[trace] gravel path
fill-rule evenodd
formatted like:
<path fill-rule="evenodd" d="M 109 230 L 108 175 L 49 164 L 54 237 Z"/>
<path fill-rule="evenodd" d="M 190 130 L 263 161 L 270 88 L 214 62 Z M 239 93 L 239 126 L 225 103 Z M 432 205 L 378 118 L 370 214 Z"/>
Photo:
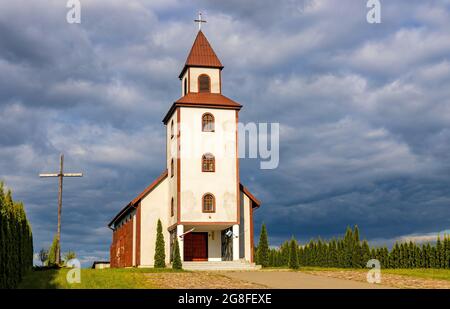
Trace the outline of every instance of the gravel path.
<path fill-rule="evenodd" d="M 149 283 L 160 288 L 187 289 L 262 289 L 267 287 L 257 283 L 244 281 L 237 278 L 225 277 L 222 272 L 203 272 L 167 273 L 147 273 L 145 275 Z"/>
<path fill-rule="evenodd" d="M 230 278 L 265 285 L 270 288 L 299 289 L 369 289 L 390 288 L 390 287 L 377 284 L 370 284 L 366 282 L 361 282 L 336 278 L 313 274 L 310 274 L 302 272 L 280 271 L 248 271 L 246 272 L 227 272 L 223 274 Z"/>

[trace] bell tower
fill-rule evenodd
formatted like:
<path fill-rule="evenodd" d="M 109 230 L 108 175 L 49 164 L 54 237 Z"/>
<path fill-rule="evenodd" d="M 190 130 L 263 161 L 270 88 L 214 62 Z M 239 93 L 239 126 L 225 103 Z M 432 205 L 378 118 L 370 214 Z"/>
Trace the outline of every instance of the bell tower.
<path fill-rule="evenodd" d="M 178 235 L 195 230 L 195 233 L 208 233 L 210 249 L 220 252 L 222 235 L 228 231 L 235 236 L 226 239 L 233 242 L 233 253 L 229 255 L 239 260 L 240 193 L 237 126 L 238 122 L 238 113 L 242 106 L 222 94 L 221 83 L 221 73 L 223 66 L 204 34 L 199 30 L 180 74 L 182 96 L 172 104 L 163 121 L 167 128 L 167 162 L 169 178 L 169 189 L 170 213 L 169 226 L 176 227 Z"/>

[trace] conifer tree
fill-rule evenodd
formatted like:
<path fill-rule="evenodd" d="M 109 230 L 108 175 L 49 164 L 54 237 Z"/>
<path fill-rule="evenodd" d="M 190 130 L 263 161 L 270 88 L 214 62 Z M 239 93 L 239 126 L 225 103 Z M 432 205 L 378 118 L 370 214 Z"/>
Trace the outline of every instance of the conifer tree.
<path fill-rule="evenodd" d="M 3 182 L 0 182 L 0 288 L 7 288 L 6 278 L 7 274 L 6 273 L 6 269 L 7 253 L 6 249 L 7 239 L 6 229 L 7 225 L 7 221 L 6 208 L 4 202 L 4 195 Z"/>
<path fill-rule="evenodd" d="M 267 267 L 269 264 L 269 245 L 267 232 L 265 224 L 263 223 L 262 225 L 259 242 L 258 247 L 258 260 L 259 264 L 263 267 Z"/>
<path fill-rule="evenodd" d="M 346 233 L 344 237 L 344 267 L 349 269 L 352 265 L 352 259 L 354 247 L 354 238 L 352 230 L 350 227 L 347 227 Z"/>
<path fill-rule="evenodd" d="M 415 243 L 411 242 L 410 241 L 409 248 L 409 267 L 411 268 L 415 268 L 415 253 L 416 255 L 415 247 Z"/>
<path fill-rule="evenodd" d="M 422 268 L 422 259 L 421 248 L 416 244 L 414 249 L 415 251 L 414 257 L 415 259 L 414 265 L 418 268 Z"/>
<path fill-rule="evenodd" d="M 293 269 L 297 269 L 299 268 L 298 257 L 298 245 L 296 240 L 295 240 L 293 236 L 290 242 L 290 247 L 289 264 L 289 268 Z"/>
<path fill-rule="evenodd" d="M 355 225 L 353 233 L 353 238 L 354 236 L 353 242 L 353 246 L 352 257 L 351 266 L 354 268 L 358 268 L 362 266 L 362 265 L 361 258 L 361 246 L 359 236 L 359 229 L 357 225 Z M 363 265 L 364 268 L 366 266 L 364 265 Z"/>
<path fill-rule="evenodd" d="M 282 246 L 282 254 L 283 266 L 288 266 L 289 260 L 289 241 L 285 241 Z"/>
<path fill-rule="evenodd" d="M 338 267 L 338 260 L 337 245 L 336 240 L 333 238 L 330 244 L 330 262 L 329 266 L 332 267 Z"/>
<path fill-rule="evenodd" d="M 180 251 L 178 240 L 178 238 L 177 236 L 174 242 L 173 255 L 172 269 L 182 269 L 182 264 L 181 260 Z"/>
<path fill-rule="evenodd" d="M 59 266 L 57 265 L 56 264 L 56 256 L 58 251 L 57 248 L 59 244 L 57 240 L 57 235 L 55 235 L 51 246 L 49 250 L 48 251 L 48 266 Z"/>
<path fill-rule="evenodd" d="M 436 262 L 436 268 L 440 268 L 441 266 L 441 256 L 442 244 L 440 239 L 440 235 L 438 235 L 436 243 L 436 255 L 435 260 L 436 258 L 435 264 Z"/>
<path fill-rule="evenodd" d="M 370 259 L 370 249 L 367 241 L 365 239 L 362 244 L 361 250 L 362 254 L 361 268 L 362 267 L 364 267 L 365 268 L 367 263 Z"/>
<path fill-rule="evenodd" d="M 430 266 L 430 254 L 429 250 L 430 248 L 429 244 L 424 245 L 422 247 L 422 251 L 423 251 L 422 255 L 423 259 L 423 265 L 425 268 L 429 268 Z"/>
<path fill-rule="evenodd" d="M 270 249 L 269 250 L 269 266 L 271 267 L 275 267 L 276 261 L 275 262 L 276 256 L 276 249 L 274 248 Z"/>
<path fill-rule="evenodd" d="M 446 269 L 450 269 L 450 235 L 446 235 L 444 243 L 445 249 L 445 267 Z"/>
<path fill-rule="evenodd" d="M 430 268 L 436 268 L 437 264 L 436 257 L 436 249 L 435 247 L 431 247 L 430 254 Z"/>
<path fill-rule="evenodd" d="M 165 246 L 164 237 L 162 231 L 162 224 L 160 219 L 158 219 L 157 226 L 157 234 L 155 247 L 154 262 L 154 267 L 157 268 L 164 268 L 166 267 L 165 258 Z"/>
<path fill-rule="evenodd" d="M 13 201 L 11 189 L 5 195 L 3 183 L 0 182 L 0 288 L 15 288 L 21 280 L 25 272 L 31 268 L 33 255 L 32 248 L 32 237 L 31 228 L 27 220 L 25 212 L 22 203 Z"/>

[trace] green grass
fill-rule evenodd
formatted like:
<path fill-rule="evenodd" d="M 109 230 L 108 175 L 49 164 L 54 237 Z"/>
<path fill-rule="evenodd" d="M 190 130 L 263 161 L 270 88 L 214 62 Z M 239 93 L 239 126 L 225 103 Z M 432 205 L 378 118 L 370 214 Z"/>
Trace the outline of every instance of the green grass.
<path fill-rule="evenodd" d="M 127 289 L 140 288 L 145 289 L 160 288 L 154 285 L 145 277 L 145 273 L 181 272 L 170 269 L 136 268 L 104 269 L 100 270 L 90 269 L 81 269 L 81 283 L 77 283 L 69 284 L 66 279 L 69 269 L 31 271 L 24 277 L 19 287 L 23 289 L 47 289 L 51 288 L 58 289 Z"/>
<path fill-rule="evenodd" d="M 383 269 L 382 272 L 390 274 L 402 275 L 421 278 L 432 279 L 445 280 L 450 281 L 450 269 Z"/>
<path fill-rule="evenodd" d="M 420 268 L 416 269 L 382 269 L 380 273 L 409 276 L 412 277 L 429 279 L 444 280 L 450 281 L 450 269 L 437 269 Z M 338 268 L 311 267 L 302 267 L 298 270 L 303 271 L 356 271 L 367 272 L 369 269 L 360 269 Z"/>

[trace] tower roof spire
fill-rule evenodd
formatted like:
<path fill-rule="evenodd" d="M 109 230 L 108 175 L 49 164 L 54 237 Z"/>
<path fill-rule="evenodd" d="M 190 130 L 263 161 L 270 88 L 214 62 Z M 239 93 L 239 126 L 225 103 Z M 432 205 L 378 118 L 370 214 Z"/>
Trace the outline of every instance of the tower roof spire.
<path fill-rule="evenodd" d="M 223 69 L 223 66 L 207 39 L 201 30 L 199 30 L 195 40 L 181 72 L 179 77 L 181 78 L 185 71 L 189 67 L 207 67 Z"/>

